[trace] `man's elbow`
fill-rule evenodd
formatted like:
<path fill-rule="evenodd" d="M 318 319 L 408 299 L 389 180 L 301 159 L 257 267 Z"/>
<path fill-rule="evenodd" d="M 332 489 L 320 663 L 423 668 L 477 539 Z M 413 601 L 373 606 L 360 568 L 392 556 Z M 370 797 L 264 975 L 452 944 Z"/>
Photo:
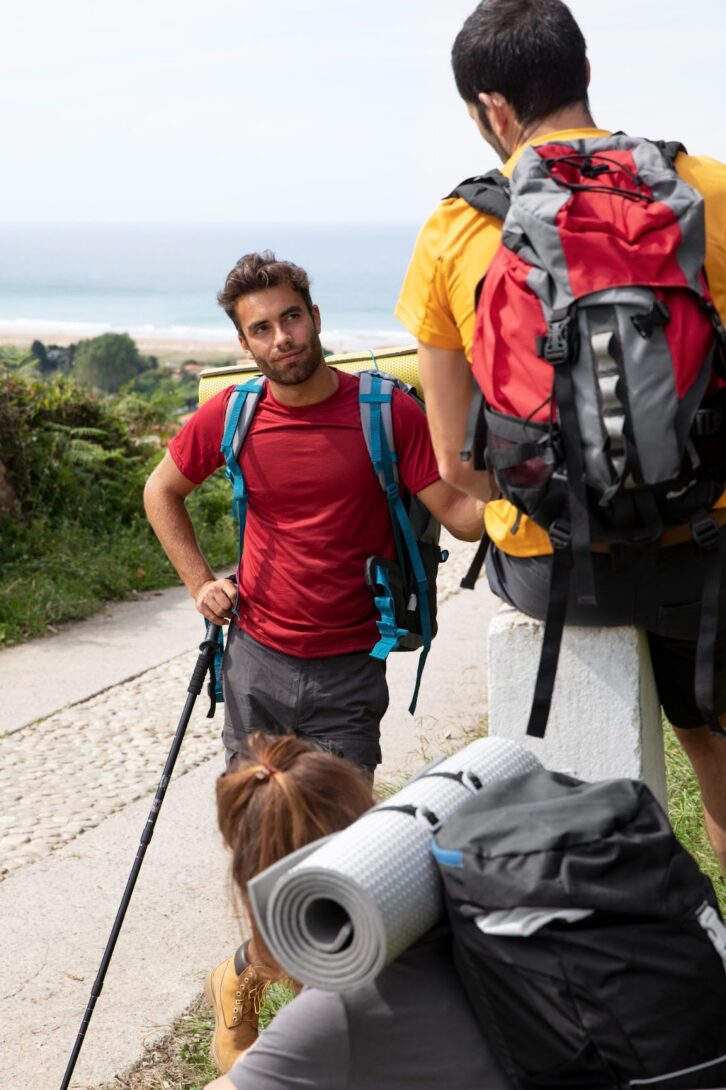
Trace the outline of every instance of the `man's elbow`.
<path fill-rule="evenodd" d="M 437 460 L 439 474 L 446 483 L 456 488 L 460 491 L 466 491 L 465 486 L 469 478 L 466 469 L 467 463 L 463 462 L 457 453 L 444 452 Z"/>
<path fill-rule="evenodd" d="M 155 469 L 147 479 L 143 491 L 143 501 L 144 507 L 147 517 L 151 517 L 151 513 L 155 510 L 159 496 L 159 481 Z"/>
<path fill-rule="evenodd" d="M 151 473 L 147 479 L 143 492 L 143 504 L 148 519 L 153 524 L 156 516 L 160 509 L 173 506 L 177 498 L 174 490 L 167 479 L 163 469 L 163 463 L 160 463 Z"/>

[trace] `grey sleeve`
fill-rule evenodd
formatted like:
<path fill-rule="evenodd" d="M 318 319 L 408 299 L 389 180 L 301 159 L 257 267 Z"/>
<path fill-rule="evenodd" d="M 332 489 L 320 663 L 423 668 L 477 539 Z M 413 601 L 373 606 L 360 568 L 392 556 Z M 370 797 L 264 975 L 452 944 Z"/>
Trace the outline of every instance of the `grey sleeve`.
<path fill-rule="evenodd" d="M 310 989 L 304 991 L 277 1014 L 271 1025 L 262 1033 L 255 1044 L 229 1072 L 228 1076 L 237 1090 L 345 1090 L 348 1085 L 349 1049 L 347 1018 L 342 1000 L 337 994 Z"/>

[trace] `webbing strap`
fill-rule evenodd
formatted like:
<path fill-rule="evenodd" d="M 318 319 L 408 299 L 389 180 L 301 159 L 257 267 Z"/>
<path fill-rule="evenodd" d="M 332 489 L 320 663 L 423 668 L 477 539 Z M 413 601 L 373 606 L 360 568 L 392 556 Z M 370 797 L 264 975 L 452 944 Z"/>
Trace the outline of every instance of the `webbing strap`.
<path fill-rule="evenodd" d="M 373 569 L 373 576 L 377 586 L 384 587 L 384 593 L 374 596 L 374 601 L 380 615 L 376 622 L 380 638 L 370 653 L 370 657 L 381 660 L 385 660 L 390 652 L 396 649 L 401 639 L 408 634 L 408 630 L 399 628 L 396 623 L 394 599 L 387 572 L 382 565 L 376 564 Z"/>
<path fill-rule="evenodd" d="M 398 481 L 397 456 L 395 450 L 391 405 L 394 382 L 390 377 L 362 371 L 359 381 L 359 401 L 363 434 L 375 470 L 382 488 L 385 489 L 390 480 Z"/>
<path fill-rule="evenodd" d="M 460 770 L 456 772 L 439 771 L 435 769 L 433 771 L 426 773 L 421 777 L 422 779 L 439 778 L 449 779 L 458 783 L 472 793 L 475 793 L 481 789 L 483 785 L 479 777 L 475 773 L 468 770 Z"/>
<path fill-rule="evenodd" d="M 239 459 L 241 448 L 263 391 L 265 379 L 260 376 L 235 387 L 228 403 L 222 440 L 220 449 L 225 461 L 225 473 L 233 488 L 232 513 L 238 524 L 238 570 L 241 560 L 243 549 L 248 497 L 247 489 Z M 233 611 L 236 615 L 239 598 L 239 585 Z"/>
<path fill-rule="evenodd" d="M 433 811 L 423 804 L 416 806 L 412 804 L 402 804 L 400 805 L 387 805 L 376 807 L 375 812 L 398 812 L 414 818 L 421 827 L 428 833 L 432 835 L 439 831 L 443 823 Z"/>
<path fill-rule="evenodd" d="M 460 581 L 460 587 L 463 589 L 471 589 L 473 590 L 481 572 L 486 556 L 490 542 L 490 539 L 485 529 L 467 572 Z"/>
<path fill-rule="evenodd" d="M 714 678 L 716 645 L 719 629 L 719 599 L 721 588 L 721 575 L 724 558 L 724 540 L 715 521 L 708 515 L 694 517 L 691 524 L 694 541 L 698 549 L 702 564 L 703 578 L 700 618 L 696 647 L 694 690 L 696 703 L 704 722 L 713 734 L 726 737 L 726 731 L 720 722 L 715 709 Z"/>
<path fill-rule="evenodd" d="M 531 736 L 542 738 L 545 734 L 552 698 L 567 607 L 570 575 L 573 560 L 571 546 L 554 547 L 547 613 L 533 700 L 526 733 Z"/>
<path fill-rule="evenodd" d="M 428 596 L 429 585 L 414 532 L 399 492 L 396 454 L 393 443 L 391 404 L 393 388 L 392 381 L 380 375 L 367 373 L 365 385 L 358 394 L 362 408 L 362 419 L 370 424 L 369 449 L 375 472 L 383 482 L 392 522 L 397 556 L 402 573 L 406 570 L 405 557 L 407 553 L 417 588 L 417 600 L 421 625 L 422 649 L 419 658 L 415 687 L 409 710 L 412 715 L 415 711 L 422 673 L 432 640 L 432 624 Z M 363 417 L 363 407 L 367 417 Z"/>
<path fill-rule="evenodd" d="M 476 210 L 501 220 L 505 219 L 511 203 L 510 188 L 510 179 L 504 176 L 501 171 L 494 169 L 483 175 L 474 176 L 466 179 L 457 186 L 447 197 L 460 197 Z"/>
<path fill-rule="evenodd" d="M 571 367 L 574 361 L 571 350 L 568 358 L 554 364 L 554 391 L 561 422 L 562 434 L 566 436 L 565 459 L 567 469 L 571 532 L 572 555 L 574 562 L 577 597 L 579 604 L 597 605 L 590 541 L 590 528 L 585 477 L 585 470 L 580 441 L 580 432 L 575 404 Z"/>
<path fill-rule="evenodd" d="M 419 658 L 413 695 L 408 711 L 413 715 L 416 707 L 423 671 L 432 641 L 432 629 L 428 595 L 429 585 L 414 533 L 401 499 L 397 483 L 391 483 L 386 490 L 394 524 L 398 523 L 408 552 L 417 588 L 417 599 L 421 624 L 422 649 Z"/>

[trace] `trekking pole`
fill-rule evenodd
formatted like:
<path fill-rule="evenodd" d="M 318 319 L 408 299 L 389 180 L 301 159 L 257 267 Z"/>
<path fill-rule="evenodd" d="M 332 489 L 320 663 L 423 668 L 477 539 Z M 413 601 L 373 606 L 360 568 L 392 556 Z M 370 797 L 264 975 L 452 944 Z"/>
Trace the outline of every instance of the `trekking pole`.
<path fill-rule="evenodd" d="M 187 697 L 153 802 L 151 809 L 142 832 L 138 849 L 104 953 L 61 1085 L 59 1090 L 67 1090 L 98 998 L 102 990 L 106 974 L 147 848 L 151 840 L 157 819 L 196 699 L 202 690 L 205 677 L 213 668 L 215 655 L 217 651 L 220 626 L 210 624 L 205 638 L 199 648 L 200 652 L 189 683 Z"/>

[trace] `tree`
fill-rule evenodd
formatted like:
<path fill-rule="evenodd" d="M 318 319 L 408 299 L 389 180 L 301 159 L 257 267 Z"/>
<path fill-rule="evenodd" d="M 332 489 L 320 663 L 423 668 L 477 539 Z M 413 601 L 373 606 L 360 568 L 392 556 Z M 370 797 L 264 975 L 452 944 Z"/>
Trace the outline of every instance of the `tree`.
<path fill-rule="evenodd" d="M 25 377 L 35 377 L 38 366 L 38 359 L 28 350 L 10 345 L 0 345 L 0 374 L 14 375 Z"/>
<path fill-rule="evenodd" d="M 73 375 L 78 381 L 94 387 L 105 393 L 114 393 L 148 365 L 147 361 L 141 356 L 133 339 L 127 334 L 106 333 L 94 338 L 81 341 L 76 348 L 73 366 Z"/>

